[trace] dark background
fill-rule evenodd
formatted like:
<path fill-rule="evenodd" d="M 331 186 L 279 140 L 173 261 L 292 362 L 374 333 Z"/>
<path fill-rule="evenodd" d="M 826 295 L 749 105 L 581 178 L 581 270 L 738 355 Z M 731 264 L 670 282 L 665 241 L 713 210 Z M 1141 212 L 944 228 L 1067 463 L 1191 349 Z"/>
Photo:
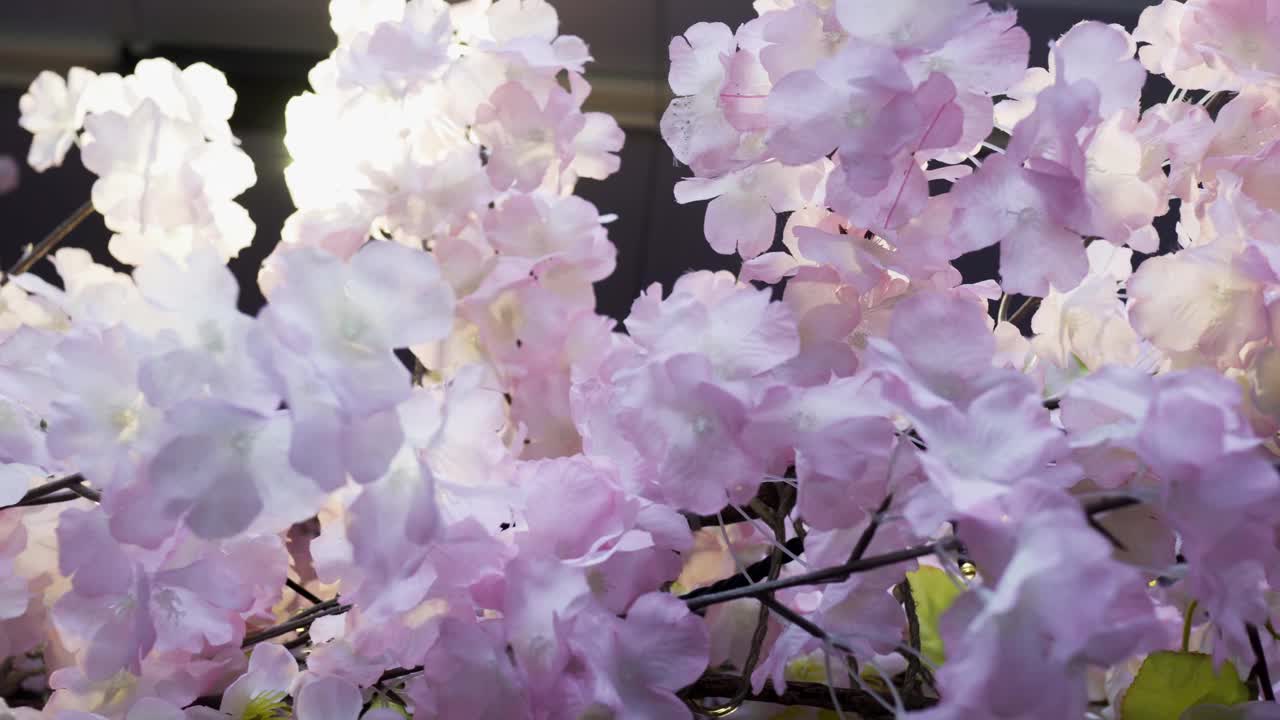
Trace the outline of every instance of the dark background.
<path fill-rule="evenodd" d="M 182 66 L 203 60 L 224 71 L 239 96 L 232 126 L 257 167 L 258 183 L 239 199 L 258 225 L 256 241 L 231 263 L 242 285 L 241 307 L 252 313 L 262 302 L 255 280 L 258 265 L 278 239 L 279 229 L 293 208 L 281 174 L 287 158 L 282 142 L 284 106 L 288 98 L 307 89 L 306 71 L 335 44 L 327 23 L 327 3 L 318 0 L 6 0 L 0 3 L 0 153 L 25 158 L 30 136 L 17 126 L 19 97 L 41 67 L 64 73 L 71 64 L 127 73 L 141 57 L 165 56 Z M 561 13 L 562 33 L 579 35 L 588 42 L 596 59 L 586 76 L 597 88 L 590 108 L 616 113 L 628 133 L 620 172 L 605 181 L 582 180 L 577 191 L 605 212 L 621 216 L 608 229 L 619 251 L 617 272 L 597 286 L 600 311 L 621 319 L 640 290 L 654 281 L 667 285 L 688 269 L 735 268 L 735 258 L 715 254 L 701 236 L 705 202 L 680 207 L 672 198 L 672 186 L 685 175 L 656 132 L 657 120 L 666 104 L 666 48 L 670 39 L 697 21 L 721 21 L 733 26 L 754 17 L 749 0 L 552 0 Z M 88 199 L 93 176 L 83 168 L 74 149 L 63 166 L 39 175 L 25 168 L 19 189 L 0 198 L 0 261 L 6 268 L 19 257 L 23 245 L 37 240 Z M 1032 39 L 1032 64 L 1045 64 L 1048 42 L 1084 18 L 1119 23 L 1131 30 L 1147 0 L 1078 1 L 1064 0 L 1025 0 L 1013 3 Z M 97 214 L 71 235 L 67 243 L 90 249 L 101 262 L 111 262 L 105 250 L 108 234 Z M 995 255 L 993 247 L 957 262 L 969 281 L 995 276 Z M 1163 101 L 1169 87 L 1150 80 L 1146 89 L 1150 102 Z"/>

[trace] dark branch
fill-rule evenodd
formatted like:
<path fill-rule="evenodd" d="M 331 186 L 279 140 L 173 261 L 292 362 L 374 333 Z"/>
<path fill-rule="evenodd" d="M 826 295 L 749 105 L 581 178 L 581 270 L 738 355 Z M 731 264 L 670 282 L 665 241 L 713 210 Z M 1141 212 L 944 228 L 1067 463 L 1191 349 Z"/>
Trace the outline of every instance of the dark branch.
<path fill-rule="evenodd" d="M 84 478 L 78 474 L 74 474 L 62 478 L 45 483 L 32 489 L 25 493 L 19 501 L 14 506 L 25 504 L 29 504 L 31 500 L 36 499 L 53 494 L 59 491 L 68 489 L 72 486 L 83 482 Z"/>
<path fill-rule="evenodd" d="M 300 596 L 312 603 L 318 605 L 324 602 L 321 598 L 308 590 L 302 584 L 295 581 L 291 578 L 286 578 L 286 586 Z"/>
<path fill-rule="evenodd" d="M 686 601 L 747 586 L 748 582 L 742 572 L 716 582 L 711 585 L 691 591 L 680 597 Z M 745 572 L 750 578 L 750 583 L 757 583 L 768 577 L 772 561 L 769 557 L 747 566 Z M 804 540 L 800 537 L 795 537 L 783 543 L 791 554 L 798 556 L 804 552 Z M 791 561 L 791 556 L 784 555 L 781 561 L 784 565 Z"/>
<path fill-rule="evenodd" d="M 692 513 L 683 513 L 692 531 L 697 531 L 703 528 L 734 524 L 741 522 L 747 522 L 751 519 L 760 518 L 760 514 L 748 505 L 741 508 L 727 507 L 718 514 L 706 515 L 700 515 Z"/>
<path fill-rule="evenodd" d="M 422 672 L 424 670 L 423 666 L 418 666 L 411 668 L 398 668 L 387 671 L 382 674 L 377 681 L 377 683 L 384 683 Z"/>
<path fill-rule="evenodd" d="M 1257 676 L 1261 693 L 1264 700 L 1275 702 L 1276 698 L 1273 691 L 1271 679 L 1265 653 L 1257 627 L 1251 623 L 1246 623 L 1246 629 L 1247 635 L 1256 660 L 1253 671 Z"/>
<path fill-rule="evenodd" d="M 80 495 L 71 491 L 67 490 L 29 499 L 24 499 L 14 504 L 6 506 L 0 509 L 41 506 L 46 505 L 62 503 L 81 499 Z"/>
<path fill-rule="evenodd" d="M 0 280 L 0 286 L 6 285 L 13 276 L 22 274 L 28 271 L 40 260 L 57 247 L 75 228 L 92 214 L 94 210 L 91 202 L 86 202 L 52 231 L 11 267 Z"/>
<path fill-rule="evenodd" d="M 758 597 L 786 588 L 843 581 L 854 574 L 884 567 L 933 554 L 942 548 L 956 548 L 955 540 L 947 539 L 893 552 L 861 559 L 838 566 L 784 578 L 775 581 L 759 582 L 744 586 L 694 597 L 682 597 L 687 603 L 690 610 L 696 612 L 713 605 L 745 597 Z"/>
<path fill-rule="evenodd" d="M 1084 510 L 1087 515 L 1091 516 L 1125 508 L 1143 503 L 1140 499 L 1130 496 L 1116 496 L 1118 497 L 1105 498 L 1089 502 L 1084 505 Z"/>
<path fill-rule="evenodd" d="M 862 558 L 875 536 L 884 514 L 889 508 L 893 498 L 893 493 L 889 493 L 871 517 L 867 528 L 863 531 L 850 555 L 849 562 L 856 562 Z"/>
<path fill-rule="evenodd" d="M 285 622 L 246 636 L 242 644 L 242 648 L 247 648 L 264 641 L 285 635 L 291 632 L 309 627 L 314 620 L 324 616 L 343 614 L 351 609 L 352 605 L 348 604 L 340 604 L 336 598 L 321 603 L 301 612 L 291 619 Z"/>
<path fill-rule="evenodd" d="M 746 700 L 789 706 L 800 706 L 835 710 L 831 695 L 832 689 L 844 712 L 854 717 L 876 720 L 892 717 L 874 696 L 869 693 L 854 689 L 836 688 L 830 689 L 823 683 L 788 682 L 786 692 L 779 694 L 769 685 L 760 692 L 750 694 Z M 739 678 L 735 675 L 723 673 L 708 673 L 680 694 L 687 699 L 720 698 L 733 696 L 737 689 Z M 910 710 L 923 709 L 935 704 L 934 699 L 908 694 L 903 697 L 905 707 Z"/>

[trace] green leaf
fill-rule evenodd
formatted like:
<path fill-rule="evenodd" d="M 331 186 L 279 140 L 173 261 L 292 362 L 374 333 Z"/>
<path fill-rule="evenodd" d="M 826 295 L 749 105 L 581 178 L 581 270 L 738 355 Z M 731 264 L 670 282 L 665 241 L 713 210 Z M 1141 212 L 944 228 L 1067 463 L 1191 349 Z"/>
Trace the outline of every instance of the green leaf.
<path fill-rule="evenodd" d="M 384 708 L 393 710 L 408 720 L 412 717 L 405 707 L 380 696 L 376 696 L 372 701 L 370 705 L 370 710 L 375 709 Z"/>
<path fill-rule="evenodd" d="M 907 573 L 908 582 L 916 607 L 916 613 L 919 623 L 922 654 L 935 664 L 940 666 L 945 660 L 943 642 L 939 632 L 939 621 L 942 615 L 963 591 L 947 573 L 935 567 L 922 565 L 918 570 Z"/>
<path fill-rule="evenodd" d="M 1134 681 L 1125 694 L 1121 706 L 1121 720 L 1168 720 L 1179 717 L 1186 709 L 1197 705 L 1215 703 L 1229 706 L 1245 702 L 1251 699 L 1233 664 L 1226 661 L 1215 674 L 1212 656 L 1203 653 L 1162 651 L 1149 655 L 1143 663 Z"/>

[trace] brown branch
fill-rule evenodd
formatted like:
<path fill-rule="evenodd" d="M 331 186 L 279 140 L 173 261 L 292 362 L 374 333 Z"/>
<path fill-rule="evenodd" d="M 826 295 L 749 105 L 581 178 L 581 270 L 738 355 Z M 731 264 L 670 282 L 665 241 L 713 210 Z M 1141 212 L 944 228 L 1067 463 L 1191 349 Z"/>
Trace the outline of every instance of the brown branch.
<path fill-rule="evenodd" d="M 831 695 L 832 689 L 844 712 L 854 714 L 867 720 L 878 720 L 892 717 L 872 694 L 857 689 L 831 688 L 822 683 L 788 682 L 786 692 L 779 694 L 771 686 L 766 686 L 761 692 L 749 694 L 746 700 L 788 706 L 799 706 L 835 710 Z M 680 693 L 686 700 L 731 697 L 736 691 L 739 678 L 732 674 L 712 672 L 706 674 L 695 683 Z M 933 699 L 913 694 L 903 694 L 903 701 L 906 708 L 911 710 L 928 708 L 937 702 Z"/>
<path fill-rule="evenodd" d="M 0 286 L 6 285 L 13 276 L 22 274 L 28 271 L 40 260 L 57 247 L 72 231 L 92 214 L 94 210 L 92 202 L 86 202 L 75 211 L 52 231 L 35 245 L 0 278 Z"/>
<path fill-rule="evenodd" d="M 921 631 L 917 607 L 909 579 L 905 578 L 895 589 L 895 594 L 903 606 L 907 620 L 908 636 L 908 645 L 911 651 L 903 653 L 908 665 L 904 684 L 910 692 L 921 692 L 924 683 L 933 684 L 932 671 L 921 661 L 922 647 Z"/>

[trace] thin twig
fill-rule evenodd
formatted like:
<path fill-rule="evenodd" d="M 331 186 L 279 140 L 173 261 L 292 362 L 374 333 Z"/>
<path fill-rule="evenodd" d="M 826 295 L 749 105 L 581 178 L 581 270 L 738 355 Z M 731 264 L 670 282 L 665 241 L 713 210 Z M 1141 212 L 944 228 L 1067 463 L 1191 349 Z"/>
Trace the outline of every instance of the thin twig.
<path fill-rule="evenodd" d="M 13 276 L 25 273 L 60 244 L 76 227 L 94 213 L 92 202 L 86 202 L 45 237 L 35 245 L 0 278 L 0 286 L 6 285 Z"/>
<path fill-rule="evenodd" d="M 324 602 L 322 599 L 310 591 L 301 584 L 291 578 L 286 578 L 286 586 L 300 596 L 312 603 L 318 605 Z"/>
<path fill-rule="evenodd" d="M 908 665 L 906 674 L 905 685 L 909 691 L 921 690 L 921 683 L 933 683 L 932 673 L 921 660 L 922 648 L 921 630 L 917 608 L 909 578 L 905 578 L 897 587 L 898 600 L 902 603 L 907 620 L 908 636 L 908 645 L 913 652 L 903 653 Z"/>
<path fill-rule="evenodd" d="M 832 636 L 810 620 L 779 601 L 771 594 L 762 597 L 760 600 L 763 605 L 784 619 L 800 628 L 813 637 L 847 654 L 853 654 L 852 650 L 845 644 Z"/>
<path fill-rule="evenodd" d="M 1135 505 L 1141 504 L 1141 500 L 1131 496 L 1118 496 L 1116 497 L 1104 498 L 1084 504 L 1084 510 L 1087 515 L 1091 516 L 1125 508 Z"/>
<path fill-rule="evenodd" d="M 682 513 L 686 519 L 692 531 L 696 531 L 703 528 L 714 527 L 723 524 L 727 525 L 743 522 L 748 522 L 753 518 L 757 519 L 761 517 L 760 513 L 749 505 L 745 507 L 737 508 L 736 513 L 733 506 L 727 506 L 716 514 L 702 515 L 694 513 Z"/>
<path fill-rule="evenodd" d="M 849 558 L 850 563 L 860 560 L 864 555 L 875 536 L 884 514 L 888 511 L 894 495 L 889 492 L 871 517 L 868 525 L 861 534 L 853 549 Z"/>
<path fill-rule="evenodd" d="M 725 701 L 713 707 L 697 706 L 699 713 L 716 717 L 734 712 L 750 694 L 752 675 L 758 663 L 763 645 L 768 631 L 770 613 L 766 597 L 762 599 L 747 656 L 743 664 L 739 687 L 735 693 Z M 784 563 L 787 558 L 780 543 L 785 534 L 786 518 L 794 504 L 795 490 L 789 486 L 783 486 L 779 492 L 779 507 L 775 510 L 769 507 L 759 498 L 752 500 L 759 517 L 768 517 L 776 544 L 768 557 L 769 565 L 768 580 L 776 580 L 779 576 Z"/>
<path fill-rule="evenodd" d="M 279 637 L 300 629 L 308 628 L 314 620 L 324 616 L 343 614 L 351 609 L 352 605 L 348 604 L 339 604 L 336 598 L 324 602 L 298 614 L 292 619 L 259 632 L 246 636 L 242 644 L 242 648 L 247 648 L 264 641 Z"/>
<path fill-rule="evenodd" d="M 774 581 L 759 582 L 746 586 L 694 597 L 684 597 L 690 610 L 696 612 L 712 605 L 746 597 L 758 597 L 786 588 L 843 581 L 854 574 L 884 567 L 930 555 L 941 549 L 954 546 L 955 541 L 950 538 L 918 546 L 854 561 L 842 565 L 784 578 Z"/>
<path fill-rule="evenodd" d="M 24 494 L 20 502 L 37 498 L 54 493 L 60 490 L 68 489 L 71 485 L 82 483 L 84 479 L 80 474 L 74 474 L 62 478 L 45 483 L 30 490 Z"/>
<path fill-rule="evenodd" d="M 747 586 L 752 583 L 758 582 L 768 577 L 772 562 L 771 558 L 766 558 L 748 566 L 743 573 L 738 573 L 718 581 L 708 586 L 691 591 L 681 596 L 682 600 L 690 601 L 698 598 Z M 804 538 L 795 536 L 783 544 L 791 554 L 798 556 L 804 552 Z M 784 565 L 790 562 L 790 556 L 784 555 L 781 561 Z M 750 576 L 750 584 L 746 576 Z"/>
<path fill-rule="evenodd" d="M 1016 324 L 1023 314 L 1033 307 L 1039 304 L 1040 298 L 1030 297 L 1023 301 L 1023 302 L 1006 321 L 1011 324 Z"/>
<path fill-rule="evenodd" d="M 61 503 L 83 498 L 96 502 L 101 502 L 101 494 L 97 491 L 83 485 L 84 479 L 81 475 L 76 474 L 45 483 L 25 493 L 19 501 L 11 505 L 0 507 L 0 510 L 19 507 L 27 507 Z"/>
<path fill-rule="evenodd" d="M 81 483 L 73 483 L 68 488 L 71 492 L 81 497 L 97 503 L 101 503 L 101 492 L 85 486 Z"/>
<path fill-rule="evenodd" d="M 423 665 L 410 668 L 398 668 L 386 671 L 379 678 L 376 683 L 384 683 L 422 672 L 424 669 Z"/>
<path fill-rule="evenodd" d="M 1250 644 L 1256 659 L 1254 670 L 1259 680 L 1260 691 L 1264 700 L 1273 702 L 1276 700 L 1264 650 L 1257 627 L 1251 623 L 1246 623 L 1246 630 Z"/>
<path fill-rule="evenodd" d="M 869 720 L 890 717 L 874 696 L 860 690 L 844 688 L 830 688 L 824 683 L 798 682 L 788 682 L 785 693 L 778 693 L 769 685 L 757 693 L 752 693 L 747 700 L 780 705 L 809 707 L 831 710 L 835 709 L 830 693 L 834 691 L 844 711 Z M 736 675 L 725 673 L 707 673 L 694 684 L 682 692 L 683 697 L 693 699 L 727 697 L 733 695 L 739 679 Z M 910 695 L 903 699 L 908 709 L 923 709 L 934 705 L 936 701 L 925 697 Z"/>
<path fill-rule="evenodd" d="M 80 495 L 69 490 L 66 490 L 26 500 L 21 500 L 13 504 L 0 509 L 41 506 L 62 503 L 81 499 Z"/>

